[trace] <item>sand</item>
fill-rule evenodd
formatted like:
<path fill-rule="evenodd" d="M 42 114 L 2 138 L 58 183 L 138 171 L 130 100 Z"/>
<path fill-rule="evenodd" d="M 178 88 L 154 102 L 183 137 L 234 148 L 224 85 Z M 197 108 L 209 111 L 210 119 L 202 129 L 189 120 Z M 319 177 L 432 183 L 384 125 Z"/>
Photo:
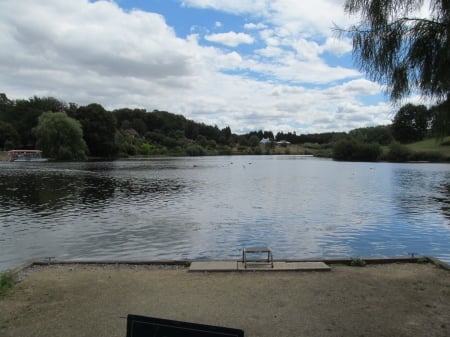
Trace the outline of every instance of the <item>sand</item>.
<path fill-rule="evenodd" d="M 388 264 L 384 265 L 369 265 L 365 267 L 333 266 L 331 272 L 250 272 L 190 273 L 184 267 L 128 266 L 98 266 L 72 265 L 41 267 L 33 267 L 12 290 L 0 298 L 0 336 L 47 336 L 79 337 L 84 336 L 126 336 L 126 317 L 128 313 L 243 329 L 246 337 L 335 336 L 450 336 L 450 272 L 430 264 Z"/>

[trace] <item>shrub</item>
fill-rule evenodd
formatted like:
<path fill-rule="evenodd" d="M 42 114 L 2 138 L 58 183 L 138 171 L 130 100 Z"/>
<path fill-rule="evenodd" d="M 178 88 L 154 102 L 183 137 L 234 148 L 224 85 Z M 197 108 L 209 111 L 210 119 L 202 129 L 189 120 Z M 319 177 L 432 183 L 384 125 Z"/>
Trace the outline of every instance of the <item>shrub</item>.
<path fill-rule="evenodd" d="M 220 148 L 219 153 L 219 154 L 224 155 L 230 155 L 232 154 L 232 150 L 231 147 L 227 146 L 224 146 Z"/>
<path fill-rule="evenodd" d="M 359 142 L 354 140 L 344 139 L 346 140 L 341 140 L 335 143 L 333 147 L 333 153 L 332 155 L 333 159 L 343 161 L 376 161 L 379 157 L 381 153 L 381 147 L 377 144 L 370 144 Z"/>
<path fill-rule="evenodd" d="M 386 160 L 393 162 L 402 162 L 411 161 L 413 157 L 413 154 L 411 150 L 410 150 L 405 146 L 397 142 L 393 142 L 389 147 L 389 150 L 386 156 Z"/>
<path fill-rule="evenodd" d="M 143 143 L 138 146 L 138 153 L 142 155 L 150 155 L 152 151 L 152 146 L 150 144 L 146 143 Z"/>
<path fill-rule="evenodd" d="M 350 266 L 364 267 L 366 265 L 366 261 L 360 258 L 352 258 L 350 262 Z"/>
<path fill-rule="evenodd" d="M 185 150 L 186 155 L 191 156 L 202 156 L 206 155 L 206 151 L 202 146 L 195 144 L 191 144 L 187 146 Z"/>
<path fill-rule="evenodd" d="M 263 151 L 261 147 L 259 146 L 255 146 L 257 147 L 253 147 L 251 151 L 251 154 L 256 155 L 262 155 L 263 153 Z"/>
<path fill-rule="evenodd" d="M 427 151 L 425 152 L 417 152 L 415 158 L 416 156 L 415 160 L 420 161 L 440 162 L 446 161 L 443 155 L 441 153 L 432 151 Z"/>
<path fill-rule="evenodd" d="M 12 274 L 8 272 L 6 272 L 0 274 L 0 295 L 5 294 L 8 290 L 14 286 L 15 282 Z"/>

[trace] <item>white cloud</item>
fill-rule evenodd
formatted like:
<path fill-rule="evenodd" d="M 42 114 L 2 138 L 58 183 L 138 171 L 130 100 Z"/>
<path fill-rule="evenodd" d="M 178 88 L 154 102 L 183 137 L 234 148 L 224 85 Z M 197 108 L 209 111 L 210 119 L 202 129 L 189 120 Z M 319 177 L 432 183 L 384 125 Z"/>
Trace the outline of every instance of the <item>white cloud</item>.
<path fill-rule="evenodd" d="M 390 120 L 388 106 L 381 104 L 366 106 L 360 101 L 362 96 L 377 95 L 381 89 L 373 83 L 363 79 L 358 71 L 341 66 L 332 67 L 321 57 L 325 51 L 339 55 L 349 48 L 347 44 L 340 45 L 326 33 L 327 21 L 332 15 L 325 12 L 323 21 L 311 23 L 318 18 L 304 19 L 313 3 L 283 0 L 263 1 L 202 1 L 198 0 L 184 1 L 185 5 L 249 14 L 253 24 L 246 24 L 244 28 L 259 34 L 257 41 L 249 34 L 231 32 L 207 35 L 208 40 L 234 47 L 244 43 L 256 49 L 253 53 L 244 54 L 238 49 L 231 52 L 215 47 L 201 45 L 202 34 L 192 34 L 185 38 L 179 38 L 161 15 L 137 10 L 125 11 L 112 1 L 65 0 L 22 0 L 18 1 L 0 1 L 0 81 L 3 90 L 11 98 L 26 98 L 34 95 L 49 96 L 81 104 L 97 102 L 109 109 L 124 107 L 141 107 L 149 110 L 158 109 L 179 113 L 195 120 L 224 127 L 229 125 L 234 133 L 266 128 L 275 131 L 293 131 L 297 125 L 306 125 L 298 133 L 347 130 L 353 127 Z M 314 2 L 321 11 L 337 10 L 340 1 L 318 0 Z M 309 23 L 308 34 L 322 36 L 312 39 L 296 30 Z M 295 29 L 295 20 L 302 21 Z M 284 17 L 288 26 L 282 23 Z M 340 12 L 335 16 L 340 19 Z"/>
<path fill-rule="evenodd" d="M 254 38 L 250 35 L 241 32 L 237 33 L 232 31 L 225 33 L 220 33 L 208 35 L 204 36 L 207 41 L 223 44 L 230 47 L 235 47 L 241 44 L 251 44 L 254 42 Z"/>
<path fill-rule="evenodd" d="M 299 59 L 295 53 L 289 53 L 280 49 L 272 48 L 267 48 L 262 50 L 257 51 L 261 56 L 277 58 L 274 62 L 268 62 L 257 60 L 248 60 L 244 61 L 242 67 L 246 67 L 255 72 L 266 75 L 274 80 L 314 85 L 317 84 L 327 84 L 346 79 L 351 79 L 362 75 L 356 70 L 338 66 L 334 67 L 329 66 L 320 59 Z M 277 53 L 282 55 L 277 57 Z"/>
<path fill-rule="evenodd" d="M 284 50 L 280 48 L 271 46 L 267 46 L 267 47 L 261 49 L 255 50 L 255 53 L 263 56 L 268 58 L 272 58 L 279 57 L 284 54 Z"/>
<path fill-rule="evenodd" d="M 226 1 L 220 0 L 183 0 L 183 5 L 198 8 L 208 8 L 228 12 L 234 14 L 245 14 L 265 21 L 260 23 L 254 23 L 249 26 L 253 28 L 257 25 L 264 25 L 269 23 L 277 27 L 283 27 L 287 33 L 296 35 L 299 34 L 311 36 L 316 35 L 328 36 L 334 23 L 345 27 L 355 19 L 351 19 L 343 12 L 343 7 L 345 0 L 321 0 L 309 1 L 287 0 L 230 0 Z"/>
<path fill-rule="evenodd" d="M 270 20 L 278 26 L 282 26 L 291 34 L 295 35 L 300 34 L 303 36 L 328 36 L 334 23 L 346 26 L 349 21 L 343 10 L 344 0 L 322 0 L 308 1 L 286 0 L 276 0 L 271 3 L 272 16 Z"/>
<path fill-rule="evenodd" d="M 244 28 L 246 29 L 253 30 L 258 30 L 267 28 L 267 25 L 264 24 L 260 22 L 261 23 L 250 23 L 244 24 Z"/>
<path fill-rule="evenodd" d="M 333 37 L 328 37 L 325 43 L 322 48 L 324 52 L 328 52 L 339 56 L 343 55 L 352 51 L 352 41 L 349 39 L 340 39 Z"/>
<path fill-rule="evenodd" d="M 381 86 L 375 83 L 365 79 L 355 79 L 357 80 L 352 80 L 336 86 L 323 90 L 327 95 L 338 96 L 342 98 L 356 96 L 364 96 L 375 95 L 381 92 L 382 90 Z"/>
<path fill-rule="evenodd" d="M 228 12 L 237 15 L 242 14 L 255 13 L 265 14 L 269 6 L 270 0 L 229 0 L 225 1 L 221 0 L 183 0 L 182 3 L 185 6 L 207 9 L 213 9 Z"/>

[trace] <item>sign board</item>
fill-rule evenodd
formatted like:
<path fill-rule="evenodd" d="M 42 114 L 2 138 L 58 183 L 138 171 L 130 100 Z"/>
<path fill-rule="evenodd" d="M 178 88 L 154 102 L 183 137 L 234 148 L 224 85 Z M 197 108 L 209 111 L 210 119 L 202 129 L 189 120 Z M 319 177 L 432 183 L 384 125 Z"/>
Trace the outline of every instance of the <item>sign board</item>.
<path fill-rule="evenodd" d="M 238 329 L 185 322 L 135 315 L 130 314 L 127 318 L 127 337 L 244 337 L 244 331 Z"/>

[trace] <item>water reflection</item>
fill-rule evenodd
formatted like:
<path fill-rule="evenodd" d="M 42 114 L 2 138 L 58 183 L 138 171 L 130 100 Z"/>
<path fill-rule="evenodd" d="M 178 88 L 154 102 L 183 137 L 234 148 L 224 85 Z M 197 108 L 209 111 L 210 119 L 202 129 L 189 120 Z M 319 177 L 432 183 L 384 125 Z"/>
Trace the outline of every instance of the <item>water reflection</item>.
<path fill-rule="evenodd" d="M 0 269 L 31 259 L 52 255 L 60 258 L 187 259 L 220 258 L 238 258 L 242 247 L 263 244 L 271 245 L 276 258 L 296 258 L 406 255 L 410 253 L 433 255 L 450 261 L 449 243 L 450 239 L 450 202 L 449 165 L 433 165 L 370 163 L 342 163 L 319 159 L 293 156 L 279 157 L 258 156 L 254 157 L 167 158 L 159 160 L 74 163 L 46 163 L 42 165 L 28 166 L 0 163 Z"/>
<path fill-rule="evenodd" d="M 448 219 L 450 219 L 450 183 L 446 183 L 448 184 L 443 184 L 438 190 L 438 191 L 437 195 L 432 198 L 441 205 L 441 209 L 443 213 L 444 216 Z M 450 181 L 450 176 L 449 179 Z"/>
<path fill-rule="evenodd" d="M 56 210 L 74 204 L 80 203 L 86 205 L 102 204 L 106 201 L 114 196 L 114 184 L 112 180 L 88 175 L 77 175 L 60 172 L 46 172 L 38 171 L 26 172 L 24 169 L 19 171 L 2 171 L 0 174 L 0 205 L 3 210 L 13 207 L 28 208 L 34 212 Z"/>
<path fill-rule="evenodd" d="M 35 171 L 29 172 L 25 170 L 0 171 L 0 205 L 3 212 L 13 208 L 29 209 L 35 213 L 53 211 L 68 207 L 93 208 L 106 207 L 111 200 L 126 200 L 136 202 L 143 202 L 168 197 L 173 194 L 180 193 L 184 186 L 178 179 L 162 179 L 153 180 L 137 178 L 122 179 L 104 174 L 99 175 L 87 172 L 59 171 Z M 99 169 L 95 166 L 94 172 Z"/>

